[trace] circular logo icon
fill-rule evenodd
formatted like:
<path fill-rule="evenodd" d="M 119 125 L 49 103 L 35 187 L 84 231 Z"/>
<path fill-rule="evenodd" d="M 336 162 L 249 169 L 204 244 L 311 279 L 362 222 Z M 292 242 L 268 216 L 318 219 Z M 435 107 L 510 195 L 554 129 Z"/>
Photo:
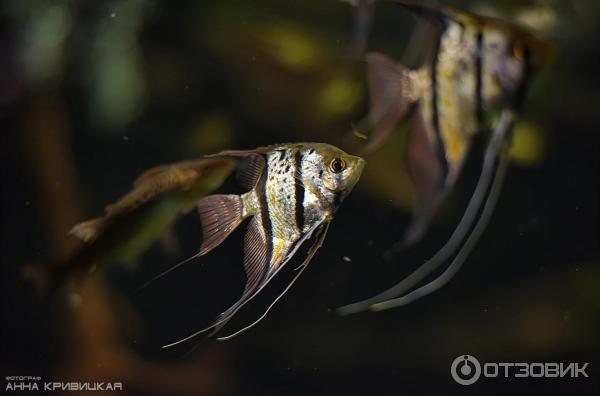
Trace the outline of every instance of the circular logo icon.
<path fill-rule="evenodd" d="M 470 355 L 461 355 L 454 360 L 451 367 L 451 374 L 453 379 L 458 383 L 462 385 L 470 385 L 476 382 L 479 378 L 481 374 L 481 366 L 478 360 L 474 357 Z"/>

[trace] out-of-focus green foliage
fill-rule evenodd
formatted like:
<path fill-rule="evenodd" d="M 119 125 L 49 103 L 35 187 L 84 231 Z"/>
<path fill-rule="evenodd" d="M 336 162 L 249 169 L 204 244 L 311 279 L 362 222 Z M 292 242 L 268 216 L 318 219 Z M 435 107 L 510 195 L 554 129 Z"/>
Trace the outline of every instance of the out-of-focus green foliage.
<path fill-rule="evenodd" d="M 214 113 L 203 116 L 200 116 L 197 120 L 193 122 L 187 133 L 188 137 L 183 142 L 183 150 L 189 156 L 196 156 L 200 154 L 209 154 L 228 149 L 232 144 L 235 130 L 231 120 L 226 114 L 218 113 Z"/>
<path fill-rule="evenodd" d="M 93 30 L 93 39 L 91 45 L 89 62 L 91 95 L 91 109 L 92 121 L 110 129 L 131 123 L 141 113 L 146 97 L 146 84 L 141 50 L 139 46 L 139 36 L 143 21 L 145 2 L 135 1 L 112 2 L 109 12 L 99 18 Z"/>
<path fill-rule="evenodd" d="M 258 46 L 263 48 L 266 54 L 282 66 L 291 70 L 298 71 L 304 71 L 317 68 L 324 62 L 326 55 L 326 50 L 323 46 L 323 43 L 315 36 L 310 34 L 299 26 L 283 21 L 274 21 L 257 29 L 257 42 Z"/>
<path fill-rule="evenodd" d="M 342 117 L 356 109 L 362 100 L 362 90 L 363 86 L 353 76 L 341 74 L 334 76 L 328 81 L 324 85 L 320 93 L 319 98 L 315 103 L 316 105 L 314 111 L 324 115 L 328 115 L 333 118 Z"/>
<path fill-rule="evenodd" d="M 39 8 L 33 11 L 27 23 L 26 34 L 24 38 L 23 49 L 24 64 L 28 78 L 35 83 L 43 83 L 62 76 L 65 59 L 64 49 L 66 40 L 71 32 L 72 14 L 67 5 L 61 2 L 51 4 L 39 4 Z"/>
<path fill-rule="evenodd" d="M 546 150 L 545 143 L 545 137 L 539 126 L 527 121 L 523 121 L 521 122 L 517 122 L 514 128 L 513 139 L 510 151 L 510 158 L 513 163 L 523 166 L 529 166 L 539 164 L 543 159 L 544 154 Z"/>

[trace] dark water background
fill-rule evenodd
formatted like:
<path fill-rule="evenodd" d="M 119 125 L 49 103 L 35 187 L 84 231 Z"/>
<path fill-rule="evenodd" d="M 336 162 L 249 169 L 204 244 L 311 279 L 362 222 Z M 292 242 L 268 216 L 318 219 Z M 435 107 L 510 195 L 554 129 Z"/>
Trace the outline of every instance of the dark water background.
<path fill-rule="evenodd" d="M 0 5 L 0 110 L 2 149 L 2 375 L 37 375 L 52 381 L 122 381 L 128 394 L 338 395 L 515 394 L 598 394 L 600 383 L 600 254 L 599 250 L 600 124 L 598 114 L 600 91 L 599 5 L 595 1 L 452 2 L 466 9 L 494 12 L 509 19 L 532 18 L 560 47 L 556 59 L 533 84 L 521 122 L 516 127 L 514 148 L 505 186 L 491 224 L 462 270 L 445 288 L 404 308 L 339 318 L 330 309 L 373 295 L 399 281 L 435 252 L 447 238 L 466 203 L 478 173 L 482 145 L 475 147 L 456 190 L 441 208 L 425 240 L 388 261 L 383 256 L 408 225 L 412 193 L 403 160 L 405 130 L 398 131 L 383 150 L 366 157 L 369 165 L 357 187 L 338 212 L 324 245 L 300 280 L 257 327 L 228 343 L 202 339 L 168 351 L 159 347 L 203 327 L 238 297 L 243 285 L 241 230 L 207 257 L 186 265 L 136 295 L 135 289 L 154 275 L 197 251 L 202 239 L 198 220 L 193 213 L 176 224 L 179 249 L 172 255 L 156 244 L 133 265 L 115 265 L 93 277 L 76 309 L 63 309 L 59 301 L 38 298 L 20 276 L 24 264 L 68 255 L 76 242 L 65 234 L 74 223 L 102 214 L 103 207 L 127 191 L 135 177 L 150 167 L 232 148 L 249 148 L 287 141 L 324 141 L 356 153 L 363 143 L 350 132 L 367 111 L 364 63 L 350 58 L 353 13 L 349 5 L 334 1 L 105 1 L 13 1 Z M 484 362 L 589 362 L 588 379 L 483 379 L 468 388 L 455 384 L 449 373 L 453 359 L 467 353 Z M 368 49 L 384 51 L 399 59 L 412 56 L 406 47 L 416 22 L 404 9 L 378 3 Z M 274 288 L 232 321 L 232 331 L 254 319 L 283 283 L 274 282 Z"/>

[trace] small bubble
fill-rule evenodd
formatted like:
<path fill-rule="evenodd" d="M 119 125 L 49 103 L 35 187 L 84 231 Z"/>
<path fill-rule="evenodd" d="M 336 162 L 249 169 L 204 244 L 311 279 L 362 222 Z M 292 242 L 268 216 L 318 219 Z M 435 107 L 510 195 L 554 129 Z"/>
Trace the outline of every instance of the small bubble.
<path fill-rule="evenodd" d="M 112 18 L 115 18 L 116 16 L 116 12 L 115 14 L 114 12 L 110 14 L 111 19 Z"/>

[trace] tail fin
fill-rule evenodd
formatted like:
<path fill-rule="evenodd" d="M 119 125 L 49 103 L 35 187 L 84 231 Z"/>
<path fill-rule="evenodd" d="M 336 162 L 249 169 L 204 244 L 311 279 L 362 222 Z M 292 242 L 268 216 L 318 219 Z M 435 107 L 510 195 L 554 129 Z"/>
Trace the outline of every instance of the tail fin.
<path fill-rule="evenodd" d="M 73 227 L 69 232 L 70 235 L 73 235 L 85 242 L 91 242 L 97 235 L 99 226 L 103 223 L 104 218 L 96 218 L 78 224 Z"/>
<path fill-rule="evenodd" d="M 199 255 L 204 255 L 219 245 L 240 225 L 244 218 L 242 215 L 243 203 L 240 195 L 210 195 L 200 200 L 197 204 L 202 224 L 203 234 L 203 240 Z"/>
<path fill-rule="evenodd" d="M 369 120 L 373 128 L 371 135 L 371 141 L 367 149 L 372 150 L 376 149 L 396 126 L 401 119 L 405 117 L 415 100 L 413 93 L 411 71 L 383 54 L 370 52 L 367 56 L 367 75 L 369 90 L 370 105 Z"/>

